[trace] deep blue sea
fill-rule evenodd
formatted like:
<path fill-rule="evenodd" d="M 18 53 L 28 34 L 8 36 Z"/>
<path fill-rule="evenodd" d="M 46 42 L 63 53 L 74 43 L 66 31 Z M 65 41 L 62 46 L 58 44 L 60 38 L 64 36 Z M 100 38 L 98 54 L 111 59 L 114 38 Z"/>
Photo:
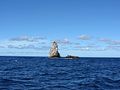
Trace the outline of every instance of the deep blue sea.
<path fill-rule="evenodd" d="M 82 58 L 74 60 L 75 59 L 72 60 L 60 58 L 61 59 L 50 59 L 46 57 L 0 57 L 0 90 L 120 90 L 120 58 Z"/>

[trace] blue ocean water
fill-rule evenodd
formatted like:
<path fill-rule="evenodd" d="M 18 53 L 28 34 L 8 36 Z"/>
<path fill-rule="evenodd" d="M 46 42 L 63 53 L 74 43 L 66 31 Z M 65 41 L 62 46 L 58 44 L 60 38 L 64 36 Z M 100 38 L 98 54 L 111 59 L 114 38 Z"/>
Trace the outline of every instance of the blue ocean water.
<path fill-rule="evenodd" d="M 0 90 L 120 90 L 120 58 L 82 58 L 75 60 L 70 60 L 61 58 L 57 59 L 52 59 L 45 57 L 0 57 Z"/>

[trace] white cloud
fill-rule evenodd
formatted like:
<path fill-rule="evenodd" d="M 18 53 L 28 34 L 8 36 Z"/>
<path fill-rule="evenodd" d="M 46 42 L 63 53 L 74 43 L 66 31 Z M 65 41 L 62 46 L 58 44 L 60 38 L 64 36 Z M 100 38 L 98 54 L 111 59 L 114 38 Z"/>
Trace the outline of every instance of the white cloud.
<path fill-rule="evenodd" d="M 47 38 L 36 36 L 38 37 L 32 37 L 26 36 L 23 36 L 19 37 L 11 38 L 10 41 L 22 41 L 33 42 L 37 42 L 41 40 L 45 40 Z"/>
<path fill-rule="evenodd" d="M 0 48 L 6 48 L 4 46 L 0 46 Z"/>
<path fill-rule="evenodd" d="M 71 42 L 66 38 L 62 40 L 55 40 L 60 44 L 71 44 Z"/>
<path fill-rule="evenodd" d="M 115 40 L 102 38 L 102 39 L 99 40 L 107 44 L 112 45 L 120 45 L 120 40 Z"/>
<path fill-rule="evenodd" d="M 21 37 L 14 38 L 7 40 L 1 40 L 0 43 L 0 48 L 11 49 L 12 50 L 13 49 L 17 49 L 15 50 L 19 49 L 24 50 L 22 49 L 26 49 L 29 50 L 27 49 L 37 50 L 41 50 L 39 49 L 43 50 L 44 48 L 44 51 L 46 47 L 47 49 L 47 40 L 45 38 L 37 37 L 33 37 L 23 36 Z"/>
<path fill-rule="evenodd" d="M 84 40 L 90 40 L 91 38 L 91 36 L 87 35 L 81 35 L 77 37 L 79 38 L 77 39 Z"/>
<path fill-rule="evenodd" d="M 59 50 L 64 52 L 69 50 L 78 51 L 103 51 L 112 50 L 117 51 L 115 50 L 119 51 L 120 49 L 120 40 L 104 39 L 106 38 L 98 39 L 90 39 L 92 38 L 88 35 L 80 35 L 79 38 L 81 40 L 90 40 L 86 42 L 77 42 L 77 39 L 76 41 L 72 41 L 66 38 L 64 39 L 55 40 L 60 44 L 59 46 Z M 43 51 L 48 52 L 50 48 L 50 40 L 45 39 L 47 38 L 38 37 L 34 37 L 22 36 L 23 37 L 18 37 L 7 40 L 0 41 L 0 48 L 4 48 L 6 51 L 9 50 L 24 51 L 22 52 L 27 51 Z M 104 43 L 101 43 L 102 42 Z"/>
<path fill-rule="evenodd" d="M 30 44 L 32 45 L 28 45 L 22 44 L 24 45 L 8 45 L 8 48 L 11 49 L 27 49 L 40 50 L 47 50 L 51 47 L 45 46 L 39 46 L 32 44 L 34 45 Z"/>
<path fill-rule="evenodd" d="M 77 46 L 76 47 L 75 46 L 76 50 L 87 51 L 105 51 L 106 49 L 107 48 L 95 45 L 86 45 L 80 46 L 81 45 Z"/>
<path fill-rule="evenodd" d="M 108 50 L 113 50 L 120 51 L 120 45 L 116 46 L 118 45 L 110 45 L 106 47 Z"/>

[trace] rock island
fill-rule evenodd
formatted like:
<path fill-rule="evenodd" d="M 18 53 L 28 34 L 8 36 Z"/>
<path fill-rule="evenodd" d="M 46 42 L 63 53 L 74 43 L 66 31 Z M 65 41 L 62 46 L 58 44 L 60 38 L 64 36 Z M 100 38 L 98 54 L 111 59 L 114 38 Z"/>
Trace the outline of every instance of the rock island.
<path fill-rule="evenodd" d="M 60 52 L 59 54 L 57 42 L 53 41 L 55 42 L 52 42 L 52 44 L 49 55 L 51 56 L 49 57 L 60 57 Z"/>
<path fill-rule="evenodd" d="M 58 46 L 57 42 L 53 41 L 55 42 L 52 42 L 52 45 L 50 49 L 49 57 L 52 58 L 60 58 L 61 57 L 59 51 L 58 50 Z M 79 59 L 79 57 L 77 56 L 68 55 L 65 57 L 63 58 L 70 59 Z"/>

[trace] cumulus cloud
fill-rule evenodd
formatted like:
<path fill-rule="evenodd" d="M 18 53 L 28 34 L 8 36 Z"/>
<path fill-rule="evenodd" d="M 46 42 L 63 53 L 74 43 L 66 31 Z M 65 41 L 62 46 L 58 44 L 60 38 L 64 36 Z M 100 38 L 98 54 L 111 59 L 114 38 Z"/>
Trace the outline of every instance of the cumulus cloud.
<path fill-rule="evenodd" d="M 120 45 L 110 45 L 106 47 L 108 50 L 113 50 L 120 51 Z"/>
<path fill-rule="evenodd" d="M 19 49 L 35 49 L 35 46 L 33 45 L 15 45 L 17 46 L 13 45 L 8 45 L 8 48 L 12 48 Z"/>
<path fill-rule="evenodd" d="M 47 38 L 43 37 L 38 37 L 40 36 L 35 37 L 23 36 L 19 37 L 11 38 L 10 41 L 23 41 L 32 42 L 36 42 L 40 40 L 45 40 Z"/>
<path fill-rule="evenodd" d="M 0 48 L 6 48 L 4 46 L 0 46 Z"/>
<path fill-rule="evenodd" d="M 81 35 L 77 37 L 79 38 L 77 39 L 84 40 L 90 40 L 91 38 L 91 36 L 87 35 Z"/>
<path fill-rule="evenodd" d="M 8 45 L 8 48 L 15 49 L 27 49 L 40 50 L 46 50 L 51 47 L 47 46 L 40 46 L 32 45 L 28 45 L 22 44 L 24 45 Z"/>
<path fill-rule="evenodd" d="M 64 39 L 55 40 L 59 43 L 58 44 L 62 45 L 59 48 L 64 51 L 65 50 L 73 50 L 88 51 L 100 51 L 111 50 L 115 50 L 119 51 L 120 49 L 120 40 L 104 39 L 106 38 L 96 39 L 91 39 L 91 36 L 87 35 L 80 35 L 79 38 L 79 40 L 91 40 L 87 42 L 82 42 L 72 41 L 66 38 Z M 43 37 L 36 37 L 22 36 L 20 37 L 12 38 L 8 40 L 4 41 L 1 41 L 0 44 L 0 48 L 7 48 L 12 50 L 13 49 L 19 49 L 24 50 L 24 49 L 36 51 L 38 50 L 39 51 L 48 51 L 50 48 L 50 41 Z M 102 42 L 104 43 L 101 43 Z M 92 43 L 94 44 L 91 44 Z"/>
<path fill-rule="evenodd" d="M 23 37 L 10 38 L 12 39 L 5 40 L 1 40 L 0 43 L 0 50 L 1 48 L 5 48 L 7 51 L 7 49 L 10 50 L 17 50 L 17 49 L 25 51 L 23 50 L 27 49 L 25 50 L 29 50 L 38 51 L 36 50 L 42 51 L 40 50 L 45 51 L 43 50 L 47 51 L 49 49 L 48 44 L 49 42 L 46 38 L 42 37 L 36 37 L 38 36 L 34 37 L 22 36 Z"/>
<path fill-rule="evenodd" d="M 76 46 L 76 48 L 75 46 L 76 50 L 87 51 L 91 50 L 90 49 L 89 47 L 85 46 Z"/>
<path fill-rule="evenodd" d="M 120 40 L 115 40 L 102 38 L 102 39 L 99 40 L 107 44 L 112 45 L 120 45 Z"/>
<path fill-rule="evenodd" d="M 66 38 L 62 40 L 55 40 L 60 44 L 71 44 L 71 42 Z"/>
<path fill-rule="evenodd" d="M 105 51 L 107 49 L 105 47 L 101 47 L 96 45 L 86 45 L 80 46 L 81 45 L 74 47 L 78 50 L 85 51 Z"/>

